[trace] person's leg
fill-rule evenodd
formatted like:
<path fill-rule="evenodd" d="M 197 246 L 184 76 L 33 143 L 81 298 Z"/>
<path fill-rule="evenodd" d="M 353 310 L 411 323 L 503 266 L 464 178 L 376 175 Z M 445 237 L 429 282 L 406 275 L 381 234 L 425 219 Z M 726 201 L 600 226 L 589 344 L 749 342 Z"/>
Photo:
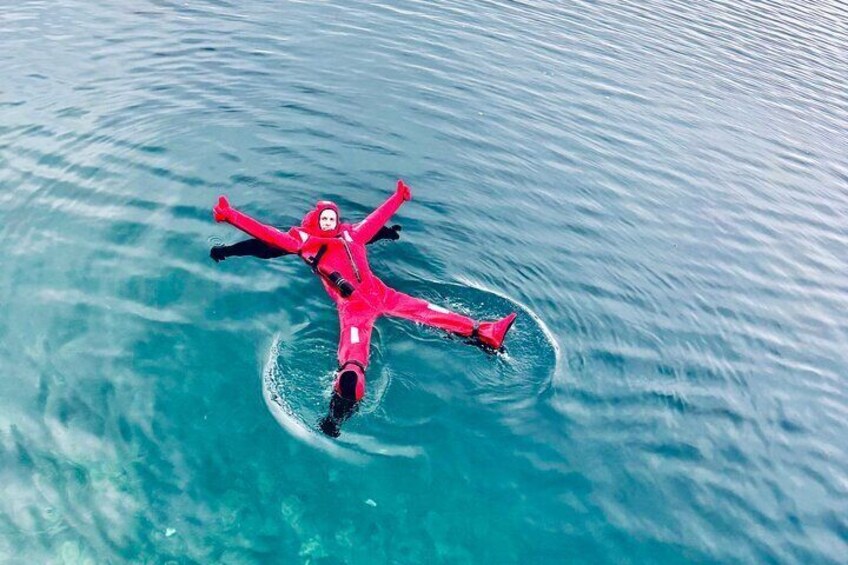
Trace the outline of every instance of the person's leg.
<path fill-rule="evenodd" d="M 473 338 L 477 344 L 483 344 L 487 348 L 496 350 L 500 349 L 506 334 L 517 315 L 511 314 L 497 321 L 491 321 L 477 322 L 470 318 L 420 299 L 392 289 L 388 289 L 384 298 L 385 314 L 407 319 L 431 326 L 437 327 L 464 337 Z"/>
<path fill-rule="evenodd" d="M 338 357 L 339 370 L 334 389 L 342 396 L 358 401 L 364 396 L 365 388 L 365 381 L 364 376 L 369 360 L 371 335 L 376 315 L 368 305 L 362 305 L 347 303 L 345 307 L 339 310 L 340 332 L 337 359 Z M 343 374 L 354 372 L 357 376 L 356 381 L 351 381 L 349 377 L 341 378 Z"/>
<path fill-rule="evenodd" d="M 328 415 L 320 423 L 321 428 L 328 436 L 337 437 L 340 433 L 340 425 L 354 413 L 365 393 L 365 373 L 368 363 L 371 335 L 375 317 L 366 307 L 347 304 L 345 308 L 339 310 L 340 330 L 338 353 L 339 368 L 336 377 Z"/>
<path fill-rule="evenodd" d="M 410 320 L 438 328 L 466 337 L 472 337 L 478 324 L 472 319 L 421 299 L 406 294 L 392 289 L 387 289 L 384 299 L 385 310 L 384 314 Z"/>

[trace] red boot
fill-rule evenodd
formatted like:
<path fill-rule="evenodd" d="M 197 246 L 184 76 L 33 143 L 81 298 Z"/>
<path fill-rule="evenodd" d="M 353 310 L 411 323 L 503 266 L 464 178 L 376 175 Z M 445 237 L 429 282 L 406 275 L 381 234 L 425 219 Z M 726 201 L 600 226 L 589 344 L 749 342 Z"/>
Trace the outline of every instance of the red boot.
<path fill-rule="evenodd" d="M 486 346 L 496 350 L 501 348 L 506 334 L 511 327 L 517 315 L 516 313 L 513 313 L 495 322 L 482 322 L 477 329 L 476 334 L 480 342 Z"/>

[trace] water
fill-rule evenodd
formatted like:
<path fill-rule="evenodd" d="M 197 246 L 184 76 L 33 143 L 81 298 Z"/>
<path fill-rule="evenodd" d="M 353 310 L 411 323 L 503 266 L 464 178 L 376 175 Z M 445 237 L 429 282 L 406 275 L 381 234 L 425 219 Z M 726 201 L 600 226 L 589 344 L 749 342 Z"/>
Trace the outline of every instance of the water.
<path fill-rule="evenodd" d="M 848 347 L 846 261 L 848 254 L 848 11 L 836 2 L 439 2 L 62 2 L 6 2 L 0 14 L 0 235 L 4 250 L 0 297 L 0 563 L 183 563 L 845 562 L 848 551 Z M 293 258 L 208 260 L 209 245 L 240 240 L 237 231 L 212 223 L 210 207 L 222 192 L 245 211 L 277 225 L 290 225 L 321 196 L 337 200 L 349 219 L 361 217 L 386 196 L 400 175 L 412 185 L 415 198 L 401 210 L 402 240 L 372 246 L 371 265 L 389 284 L 482 317 L 521 311 L 506 355 L 491 357 L 436 332 L 400 322 L 381 321 L 375 333 L 368 401 L 337 442 L 317 436 L 312 429 L 329 392 L 338 322 L 316 280 Z"/>

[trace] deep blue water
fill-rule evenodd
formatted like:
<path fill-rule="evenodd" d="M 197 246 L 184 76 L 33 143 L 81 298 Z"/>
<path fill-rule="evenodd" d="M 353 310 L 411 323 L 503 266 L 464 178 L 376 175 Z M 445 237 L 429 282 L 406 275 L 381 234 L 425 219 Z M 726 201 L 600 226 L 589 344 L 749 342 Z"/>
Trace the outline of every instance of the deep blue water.
<path fill-rule="evenodd" d="M 642 563 L 646 562 L 845 563 L 848 552 L 848 261 L 848 8 L 832 1 L 463 2 L 79 1 L 3 3 L 0 21 L 0 563 Z M 380 320 L 374 335 L 368 398 L 337 441 L 313 431 L 330 393 L 338 327 L 335 312 L 315 279 L 295 258 L 209 260 L 210 245 L 240 241 L 242 235 L 210 218 L 218 194 L 272 225 L 291 226 L 318 198 L 333 198 L 351 221 L 362 217 L 387 196 L 399 176 L 411 183 L 415 196 L 397 215 L 403 238 L 371 247 L 371 266 L 388 284 L 483 319 L 520 311 L 505 354 L 491 356 L 432 330 L 399 321 Z"/>

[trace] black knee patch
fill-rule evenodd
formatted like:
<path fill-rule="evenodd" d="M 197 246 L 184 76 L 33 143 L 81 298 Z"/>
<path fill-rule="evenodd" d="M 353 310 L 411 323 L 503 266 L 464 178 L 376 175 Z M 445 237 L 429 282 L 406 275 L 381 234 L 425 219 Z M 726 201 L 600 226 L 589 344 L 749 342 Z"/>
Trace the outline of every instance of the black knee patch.
<path fill-rule="evenodd" d="M 339 378 L 339 390 L 342 397 L 349 400 L 356 400 L 356 388 L 358 381 L 358 375 L 353 371 L 344 371 Z"/>

